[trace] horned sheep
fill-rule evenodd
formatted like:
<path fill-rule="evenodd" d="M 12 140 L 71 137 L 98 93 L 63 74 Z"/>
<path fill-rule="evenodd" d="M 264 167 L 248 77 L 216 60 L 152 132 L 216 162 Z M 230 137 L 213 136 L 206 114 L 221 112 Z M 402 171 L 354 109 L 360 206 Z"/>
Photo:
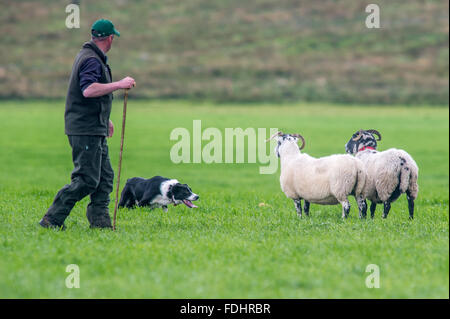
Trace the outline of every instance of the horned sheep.
<path fill-rule="evenodd" d="M 325 205 L 329 205 L 342 204 L 342 218 L 346 218 L 350 210 L 350 204 L 347 196 L 354 195 L 358 204 L 360 217 L 366 216 L 367 206 L 362 193 L 365 185 L 365 171 L 363 163 L 358 159 L 346 154 L 338 154 L 319 158 L 315 158 L 307 154 L 301 152 L 305 145 L 305 140 L 300 134 L 285 134 L 279 131 L 270 138 L 271 139 L 276 137 L 277 143 L 275 150 L 276 155 L 280 158 L 281 168 L 280 182 L 282 190 L 288 198 L 293 199 L 297 213 L 301 218 L 302 212 L 301 200 L 305 200 L 305 214 L 309 216 L 309 207 L 310 203 Z M 297 146 L 300 138 L 302 142 L 302 147 Z"/>
<path fill-rule="evenodd" d="M 377 203 L 384 203 L 383 219 L 387 217 L 391 207 L 391 203 L 398 199 L 402 193 L 406 193 L 408 204 L 409 216 L 412 220 L 414 216 L 414 201 L 417 197 L 418 193 L 418 166 L 411 156 L 404 150 L 392 148 L 385 151 L 377 151 L 377 141 L 381 141 L 381 134 L 375 130 L 360 130 L 354 133 L 345 146 L 346 152 L 354 155 L 364 163 L 367 174 L 366 186 L 364 192 L 366 197 L 371 201 L 370 210 L 373 219 Z M 374 138 L 375 134 L 379 139 Z"/>

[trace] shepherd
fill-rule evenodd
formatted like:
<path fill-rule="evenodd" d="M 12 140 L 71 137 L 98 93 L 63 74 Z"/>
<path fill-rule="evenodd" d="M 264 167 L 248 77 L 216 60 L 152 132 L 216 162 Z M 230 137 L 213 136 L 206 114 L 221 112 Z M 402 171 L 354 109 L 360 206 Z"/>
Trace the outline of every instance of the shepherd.
<path fill-rule="evenodd" d="M 115 35 L 121 36 L 110 20 L 100 19 L 93 23 L 91 30 L 91 41 L 85 43 L 75 59 L 70 77 L 65 110 L 65 132 L 72 150 L 72 158 L 74 169 L 71 174 L 71 183 L 65 186 L 57 193 L 52 204 L 39 223 L 43 228 L 52 228 L 65 229 L 64 222 L 77 202 L 90 194 L 90 202 L 87 207 L 87 218 L 91 228 L 112 228 L 108 207 L 113 186 L 114 174 L 110 161 L 106 137 L 112 137 L 114 130 L 113 123 L 109 120 L 112 104 L 113 92 L 120 89 L 131 89 L 135 84 L 135 80 L 130 77 L 126 77 L 119 81 L 113 82 L 106 54 L 110 49 Z"/>

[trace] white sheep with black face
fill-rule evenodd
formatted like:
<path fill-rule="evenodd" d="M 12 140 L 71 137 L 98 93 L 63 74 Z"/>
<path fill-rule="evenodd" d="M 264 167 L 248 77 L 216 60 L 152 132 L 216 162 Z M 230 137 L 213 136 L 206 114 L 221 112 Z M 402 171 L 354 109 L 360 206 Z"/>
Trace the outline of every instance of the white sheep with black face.
<path fill-rule="evenodd" d="M 391 203 L 398 199 L 402 193 L 406 193 L 408 202 L 409 216 L 412 220 L 414 216 L 414 201 L 417 197 L 418 193 L 418 166 L 411 156 L 404 150 L 392 148 L 381 152 L 376 150 L 377 146 L 377 141 L 381 141 L 381 134 L 375 130 L 360 130 L 354 133 L 345 146 L 346 152 L 354 155 L 364 163 L 367 174 L 367 179 L 364 192 L 366 198 L 371 201 L 370 212 L 373 219 L 377 203 L 384 203 L 383 219 L 387 217 L 391 207 Z M 374 135 L 379 138 L 375 139 Z"/>
<path fill-rule="evenodd" d="M 363 163 L 359 160 L 349 155 L 341 154 L 317 158 L 312 157 L 300 151 L 304 147 L 305 143 L 304 138 L 298 134 L 285 134 L 278 132 L 270 138 L 277 138 L 276 155 L 280 158 L 281 166 L 281 171 L 280 180 L 281 188 L 288 198 L 293 199 L 298 215 L 302 217 L 302 211 L 301 200 L 305 200 L 305 214 L 309 216 L 309 204 L 312 203 L 324 205 L 329 205 L 342 204 L 342 217 L 345 218 L 349 215 L 350 205 L 348 196 L 354 195 L 358 204 L 360 217 L 365 217 L 367 209 L 366 203 L 362 193 L 365 185 L 365 171 Z M 298 139 L 302 139 L 302 146 L 298 147 Z"/>

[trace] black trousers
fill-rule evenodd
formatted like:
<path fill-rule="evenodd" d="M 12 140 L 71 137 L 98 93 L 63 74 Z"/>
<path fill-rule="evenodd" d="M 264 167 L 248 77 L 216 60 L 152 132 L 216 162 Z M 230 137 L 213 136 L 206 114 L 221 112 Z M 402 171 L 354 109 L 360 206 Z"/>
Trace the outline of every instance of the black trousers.
<path fill-rule="evenodd" d="M 90 202 L 87 208 L 87 217 L 91 227 L 111 227 L 111 221 L 108 208 L 110 201 L 109 196 L 113 189 L 114 172 L 111 166 L 106 138 L 102 136 L 87 136 L 69 135 L 68 137 L 72 150 L 72 157 L 74 165 L 74 169 L 71 175 L 71 183 L 63 187 L 57 194 L 52 204 L 45 215 L 51 223 L 60 226 L 62 225 L 76 203 L 88 195 L 90 195 Z"/>

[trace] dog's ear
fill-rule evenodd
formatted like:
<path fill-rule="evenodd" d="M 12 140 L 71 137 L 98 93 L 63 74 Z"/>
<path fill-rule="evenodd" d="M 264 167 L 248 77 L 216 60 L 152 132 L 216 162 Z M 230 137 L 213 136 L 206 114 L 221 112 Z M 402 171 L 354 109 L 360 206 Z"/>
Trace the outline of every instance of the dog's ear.
<path fill-rule="evenodd" d="M 183 184 L 177 183 L 169 186 L 169 191 L 167 191 L 171 194 L 173 194 L 174 191 L 178 191 L 176 190 L 178 189 L 183 186 L 181 185 Z"/>
<path fill-rule="evenodd" d="M 168 191 L 167 193 L 167 197 L 171 198 L 173 195 L 173 191 L 174 185 L 169 185 Z"/>

